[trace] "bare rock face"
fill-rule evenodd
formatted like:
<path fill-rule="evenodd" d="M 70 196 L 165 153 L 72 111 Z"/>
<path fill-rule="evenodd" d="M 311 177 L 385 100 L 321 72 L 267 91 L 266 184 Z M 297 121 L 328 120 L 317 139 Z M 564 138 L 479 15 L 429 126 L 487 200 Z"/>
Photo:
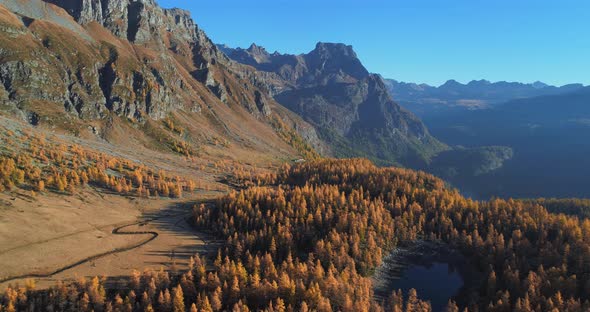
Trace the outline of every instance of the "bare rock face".
<path fill-rule="evenodd" d="M 60 6 L 66 10 L 78 23 L 82 24 L 86 24 L 93 21 L 103 21 L 103 15 L 102 4 L 100 0 L 72 0 L 64 1 L 50 0 L 49 2 Z"/>
<path fill-rule="evenodd" d="M 60 102 L 65 111 L 85 119 L 103 118 L 110 112 L 136 120 L 148 118 L 158 119 L 175 110 L 198 112 L 215 98 L 226 104 L 237 103 L 258 117 L 270 117 L 272 98 L 252 85 L 247 89 L 248 82 L 235 82 L 235 75 L 242 70 L 218 49 L 192 19 L 189 12 L 178 9 L 162 9 L 152 0 L 31 0 L 25 5 L 20 0 L 0 0 L 0 4 L 15 15 L 16 22 L 1 25 L 4 30 L 0 36 L 23 44 L 1 47 L 0 79 L 3 87 L 0 96 L 16 109 L 25 109 L 23 103 Z"/>
<path fill-rule="evenodd" d="M 315 129 L 298 116 L 278 104 L 270 94 L 273 84 L 260 79 L 253 68 L 233 61 L 224 54 L 195 23 L 188 12 L 180 9 L 162 9 L 152 0 L 0 0 L 0 109 L 21 117 L 33 124 L 46 123 L 50 125 L 60 124 L 65 129 L 71 129 L 93 123 L 103 121 L 108 125 L 111 118 L 117 115 L 138 123 L 164 118 L 172 112 L 184 112 L 202 114 L 193 118 L 202 118 L 213 127 L 243 144 L 243 138 L 231 133 L 225 122 L 243 121 L 246 132 L 256 145 L 281 140 L 289 144 L 300 141 L 294 129 L 312 145 L 322 151 Z M 295 148 L 307 154 L 307 147 L 297 143 Z M 273 139 L 267 131 L 274 131 L 278 135 Z"/>
<path fill-rule="evenodd" d="M 61 7 L 65 10 L 79 23 L 83 25 L 87 24 L 91 22 L 96 22 L 108 29 L 114 34 L 121 38 L 129 38 L 131 34 L 135 35 L 138 31 L 138 22 L 141 16 L 141 11 L 145 8 L 144 1 L 114 0 L 115 1 L 103 0 L 48 0 L 46 1 Z"/>
<path fill-rule="evenodd" d="M 152 40 L 158 42 L 161 38 L 162 32 L 166 26 L 172 26 L 170 22 L 175 20 L 181 10 L 169 10 L 172 12 L 159 8 L 154 1 L 148 0 L 131 1 L 129 0 L 45 0 L 62 8 L 68 12 L 79 24 L 84 25 L 95 22 L 101 25 L 110 31 L 116 36 L 134 43 L 144 43 Z M 185 31 L 194 33 L 195 25 L 184 23 Z M 173 29 L 178 31 L 178 26 Z"/>
<path fill-rule="evenodd" d="M 352 46 L 336 43 L 320 43 L 316 44 L 316 48 L 304 57 L 309 73 L 303 76 L 303 84 L 316 85 L 319 83 L 323 85 L 334 83 L 344 83 L 365 78 L 369 75 L 368 71 L 364 68 L 353 49 Z"/>
<path fill-rule="evenodd" d="M 6 9 L 25 18 L 23 21 L 26 25 L 33 20 L 44 20 L 49 21 L 71 31 L 86 40 L 91 40 L 91 38 L 78 23 L 69 17 L 67 14 L 54 9 L 51 4 L 42 0 L 30 0 L 26 1 L 18 0 L 0 0 L 0 5 L 4 6 Z"/>

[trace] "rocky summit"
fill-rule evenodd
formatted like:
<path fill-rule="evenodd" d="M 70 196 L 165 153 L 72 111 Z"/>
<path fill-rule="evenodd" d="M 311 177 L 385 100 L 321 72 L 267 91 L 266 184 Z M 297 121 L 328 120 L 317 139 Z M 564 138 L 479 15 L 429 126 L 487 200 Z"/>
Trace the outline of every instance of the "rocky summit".
<path fill-rule="evenodd" d="M 247 49 L 232 49 L 225 46 L 219 46 L 229 57 L 238 62 L 255 67 L 258 71 L 256 83 L 269 90 L 276 100 L 314 125 L 322 140 L 335 156 L 365 156 L 383 164 L 390 164 L 394 163 L 418 167 L 428 162 L 433 155 L 445 149 L 445 145 L 433 138 L 419 119 L 394 102 L 383 81 L 378 75 L 370 74 L 362 64 L 351 46 L 337 43 L 318 43 L 313 51 L 300 55 L 271 54 L 254 44 Z"/>

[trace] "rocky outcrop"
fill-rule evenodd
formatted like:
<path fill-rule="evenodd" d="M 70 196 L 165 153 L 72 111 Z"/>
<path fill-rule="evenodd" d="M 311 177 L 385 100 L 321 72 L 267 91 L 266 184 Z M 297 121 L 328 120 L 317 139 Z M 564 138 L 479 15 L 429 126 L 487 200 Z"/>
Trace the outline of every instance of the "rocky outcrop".
<path fill-rule="evenodd" d="M 42 20 L 49 21 L 73 32 L 87 40 L 91 40 L 91 38 L 77 22 L 69 17 L 68 14 L 59 10 L 55 10 L 51 4 L 42 0 L 30 0 L 26 1 L 16 0 L 0 0 L 0 5 L 4 6 L 9 11 L 24 17 L 23 21 L 26 25 L 31 22 L 31 19 L 36 20 Z"/>
<path fill-rule="evenodd" d="M 176 9 L 162 9 L 152 0 L 75 0 L 34 0 L 25 5 L 17 0 L 0 0 L 1 4 L 20 18 L 19 24 L 9 28 L 18 33 L 5 32 L 0 35 L 14 40 L 21 40 L 23 44 L 4 47 L 0 52 L 4 93 L 13 107 L 22 107 L 24 102 L 39 101 L 60 103 L 66 111 L 85 119 L 101 118 L 110 112 L 136 120 L 163 118 L 169 112 L 181 109 L 192 112 L 199 112 L 204 105 L 209 105 L 213 97 L 228 105 L 236 102 L 258 117 L 270 117 L 273 100 L 254 86 L 247 88 L 248 81 L 242 82 L 235 81 L 235 75 L 242 69 L 232 67 L 232 63 L 194 22 L 187 11 Z M 10 60 L 10 55 L 17 55 L 14 60 Z"/>
<path fill-rule="evenodd" d="M 49 2 L 61 7 L 65 10 L 79 23 L 83 25 L 92 22 L 96 22 L 108 29 L 118 37 L 135 41 L 137 35 L 141 30 L 145 31 L 150 22 L 161 23 L 152 13 L 153 9 L 158 9 L 154 2 L 149 0 L 136 1 L 122 0 L 117 0 L 113 1 L 107 0 L 46 0 Z M 145 37 L 140 35 L 141 39 Z"/>
<path fill-rule="evenodd" d="M 92 21 L 103 21 L 103 3 L 99 0 L 88 0 L 68 1 L 64 1 L 50 0 L 46 2 L 49 2 L 58 5 L 65 9 L 78 23 L 82 24 L 86 24 Z"/>
<path fill-rule="evenodd" d="M 193 21 L 189 12 L 178 9 L 162 9 L 152 0 L 0 0 L 0 109 L 35 125 L 108 139 L 120 140 L 122 126 L 137 132 L 135 139 L 159 147 L 176 147 L 177 140 L 186 140 L 193 145 L 205 148 L 213 142 L 224 142 L 224 148 L 232 147 L 291 157 L 312 157 L 316 155 L 293 129 L 298 130 L 312 144 L 319 141 L 313 127 L 291 112 L 276 103 L 263 84 L 251 79 L 255 74 L 252 68 L 230 60 Z M 175 118 L 175 126 L 184 128 L 181 137 L 172 137 L 165 125 L 152 122 L 163 118 Z"/>

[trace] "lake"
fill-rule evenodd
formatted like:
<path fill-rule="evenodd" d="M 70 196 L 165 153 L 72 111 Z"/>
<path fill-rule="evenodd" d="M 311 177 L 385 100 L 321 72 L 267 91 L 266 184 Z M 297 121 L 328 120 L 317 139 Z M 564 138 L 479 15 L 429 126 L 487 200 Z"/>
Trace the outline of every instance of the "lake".
<path fill-rule="evenodd" d="M 421 300 L 430 301 L 433 312 L 444 311 L 449 299 L 459 294 L 464 285 L 464 272 L 467 265 L 461 255 L 448 249 L 443 245 L 420 241 L 410 246 L 397 248 L 383 259 L 382 265 L 378 267 L 373 277 L 374 292 L 376 301 L 383 301 L 395 290 L 401 289 L 406 297 L 410 289 L 416 289 L 418 296 Z M 461 266 L 462 272 L 456 269 Z"/>
<path fill-rule="evenodd" d="M 463 280 L 459 272 L 451 268 L 450 264 L 436 262 L 427 266 L 417 265 L 413 265 L 404 270 L 401 277 L 399 279 L 392 281 L 391 289 L 401 289 L 405 295 L 412 288 L 416 289 L 419 298 L 425 300 L 430 300 L 433 311 L 444 311 L 449 299 L 458 293 L 463 285 Z"/>

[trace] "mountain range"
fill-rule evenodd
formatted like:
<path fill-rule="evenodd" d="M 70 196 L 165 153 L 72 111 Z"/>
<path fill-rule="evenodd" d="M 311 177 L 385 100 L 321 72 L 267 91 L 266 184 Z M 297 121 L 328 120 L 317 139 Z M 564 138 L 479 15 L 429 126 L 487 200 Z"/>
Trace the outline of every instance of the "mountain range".
<path fill-rule="evenodd" d="M 438 87 L 425 84 L 410 83 L 402 82 L 391 79 L 384 79 L 385 83 L 395 99 L 404 107 L 421 117 L 427 117 L 439 114 L 446 114 L 458 111 L 483 109 L 490 108 L 508 101 L 517 99 L 548 95 L 555 95 L 574 91 L 582 88 L 583 84 L 569 84 L 559 87 L 548 85 L 539 81 L 532 83 L 508 82 L 504 81 L 492 82 L 485 80 L 474 80 L 464 84 L 451 79 Z"/>
<path fill-rule="evenodd" d="M 462 84 L 452 80 L 439 87 L 388 80 L 367 70 L 350 44 L 319 42 L 311 52 L 295 55 L 269 52 L 255 44 L 245 49 L 215 44 L 185 10 L 161 8 L 155 0 L 0 0 L 0 292 L 0 311 L 467 311 L 584 311 L 590 309 L 590 222 L 590 200 L 536 198 L 532 197 L 587 197 L 590 172 L 590 88 L 577 84 L 555 87 L 539 82 L 531 84 L 479 81 Z M 223 4 L 216 14 L 224 15 Z"/>
<path fill-rule="evenodd" d="M 249 163 L 253 158 L 278 160 L 315 158 L 319 155 L 339 157 L 366 157 L 381 165 L 397 165 L 426 170 L 440 175 L 455 183 L 475 177 L 479 179 L 499 170 L 512 158 L 515 145 L 503 140 L 483 140 L 475 145 L 445 134 L 447 124 L 435 122 L 435 117 L 474 110 L 487 111 L 509 100 L 564 94 L 583 89 L 579 83 L 556 88 L 539 82 L 531 84 L 479 81 L 462 84 L 451 80 L 439 87 L 388 80 L 366 69 L 351 46 L 339 43 L 319 42 L 311 52 L 298 55 L 270 53 L 256 43 L 245 49 L 215 44 L 184 10 L 163 9 L 154 1 L 105 0 L 65 1 L 61 0 L 33 1 L 0 0 L 0 25 L 4 31 L 0 35 L 0 109 L 1 114 L 24 121 L 39 128 L 118 145 L 197 156 L 214 161 L 225 158 Z M 437 129 L 433 136 L 427 127 Z"/>
<path fill-rule="evenodd" d="M 23 2 L 15 0 L 3 0 L 2 22 L 4 27 L 1 71 L 3 110 L 37 125 L 47 125 L 81 135 L 114 141 L 122 138 L 112 135 L 113 123 L 122 124 L 138 129 L 143 140 L 171 141 L 168 145 L 175 145 L 176 138 L 157 138 L 148 127 L 161 120 L 174 117 L 185 128 L 191 128 L 181 140 L 208 151 L 207 143 L 214 138 L 222 138 L 242 148 L 265 151 L 281 146 L 281 155 L 308 156 L 314 153 L 311 148 L 322 154 L 343 157 L 361 156 L 370 158 L 381 164 L 394 164 L 416 167 L 423 166 L 446 146 L 431 136 L 420 119 L 394 102 L 382 79 L 366 70 L 351 47 L 343 44 L 319 43 L 312 52 L 302 55 L 269 54 L 262 48 L 254 45 L 245 50 L 216 46 L 194 22 L 188 12 L 177 9 L 161 9 L 155 1 L 93 0 L 76 2 L 57 0 Z"/>
<path fill-rule="evenodd" d="M 63 1 L 59 0 L 22 2 L 15 0 L 3 0 L 3 22 L 6 30 L 3 34 L 2 95 L 4 110 L 36 125 L 46 124 L 81 135 L 109 138 L 113 122 L 125 121 L 132 127 L 144 128 L 156 121 L 180 114 L 188 125 L 200 124 L 182 139 L 195 146 L 202 146 L 213 137 L 219 137 L 259 151 L 268 150 L 280 140 L 298 151 L 293 153 L 284 148 L 281 154 L 310 154 L 312 147 L 322 154 L 343 157 L 361 156 L 371 158 L 382 164 L 396 164 L 417 167 L 426 163 L 447 146 L 433 138 L 420 120 L 393 101 L 382 79 L 366 70 L 351 47 L 343 44 L 319 43 L 309 54 L 295 55 L 268 54 L 263 48 L 254 45 L 245 50 L 216 46 L 194 22 L 188 12 L 176 9 L 162 9 L 153 1 Z M 148 133 L 146 140 L 154 140 L 149 130 L 141 129 L 140 137 Z M 269 136 L 262 133 L 275 132 Z"/>
<path fill-rule="evenodd" d="M 432 137 L 420 119 L 394 101 L 385 84 L 379 75 L 369 73 L 360 61 L 352 47 L 344 44 L 319 42 L 313 51 L 306 54 L 294 55 L 275 53 L 270 54 L 263 48 L 253 43 L 248 49 L 233 49 L 223 45 L 219 46 L 229 57 L 237 62 L 254 67 L 257 73 L 257 81 L 270 91 L 275 100 L 300 116 L 314 126 L 320 138 L 329 149 L 328 154 L 339 157 L 367 157 L 381 164 L 399 164 L 416 167 L 426 164 L 436 154 L 446 149 L 445 145 Z"/>

